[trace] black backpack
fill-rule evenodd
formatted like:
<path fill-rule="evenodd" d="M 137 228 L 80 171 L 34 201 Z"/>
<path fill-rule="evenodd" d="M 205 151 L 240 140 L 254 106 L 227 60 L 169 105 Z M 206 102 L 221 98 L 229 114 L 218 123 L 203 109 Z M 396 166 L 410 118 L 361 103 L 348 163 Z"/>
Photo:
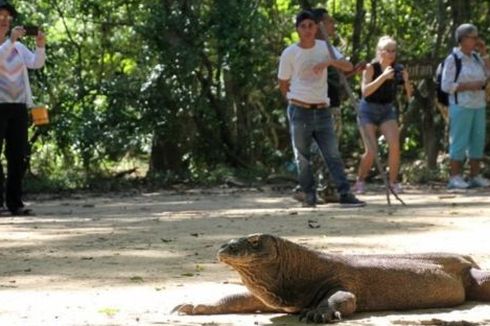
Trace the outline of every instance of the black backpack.
<path fill-rule="evenodd" d="M 436 72 L 436 84 L 437 100 L 441 105 L 449 106 L 449 94 L 443 91 L 441 87 L 442 81 L 442 73 L 446 58 L 438 66 Z M 455 54 L 457 53 L 452 52 L 452 55 L 455 61 L 456 70 L 455 75 L 454 82 L 456 82 L 458 78 L 461 71 L 462 66 L 462 62 L 460 58 Z M 473 52 L 473 56 L 478 62 L 480 61 L 477 55 Z M 456 105 L 458 102 L 457 93 L 455 93 L 455 99 Z"/>
<path fill-rule="evenodd" d="M 329 66 L 327 71 L 328 73 L 327 81 L 328 85 L 328 96 L 330 100 L 330 107 L 339 107 L 341 103 L 342 95 L 342 88 L 340 84 L 340 78 L 338 73 L 335 68 Z"/>

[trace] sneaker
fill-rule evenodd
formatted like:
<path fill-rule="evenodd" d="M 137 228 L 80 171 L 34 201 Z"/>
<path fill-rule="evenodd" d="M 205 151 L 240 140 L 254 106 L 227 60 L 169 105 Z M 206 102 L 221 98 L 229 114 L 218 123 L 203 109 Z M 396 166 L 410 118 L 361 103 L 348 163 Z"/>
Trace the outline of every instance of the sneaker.
<path fill-rule="evenodd" d="M 450 178 L 448 184 L 448 189 L 465 189 L 469 187 L 469 184 L 463 180 L 463 178 L 459 175 L 457 175 Z"/>
<path fill-rule="evenodd" d="M 398 194 L 399 194 L 403 193 L 403 189 L 400 183 L 391 183 L 390 186 L 393 192 L 393 193 Z"/>
<path fill-rule="evenodd" d="M 345 194 L 341 194 L 340 198 L 340 202 L 341 206 L 346 207 L 361 207 L 366 206 L 366 202 L 362 201 L 357 198 L 351 193 L 347 193 Z"/>
<path fill-rule="evenodd" d="M 363 181 L 357 180 L 354 186 L 354 192 L 357 194 L 364 194 L 365 192 L 365 182 Z"/>
<path fill-rule="evenodd" d="M 489 187 L 490 185 L 490 181 L 480 175 L 477 175 L 477 176 L 470 179 L 468 183 L 469 187 L 473 188 L 482 187 Z"/>

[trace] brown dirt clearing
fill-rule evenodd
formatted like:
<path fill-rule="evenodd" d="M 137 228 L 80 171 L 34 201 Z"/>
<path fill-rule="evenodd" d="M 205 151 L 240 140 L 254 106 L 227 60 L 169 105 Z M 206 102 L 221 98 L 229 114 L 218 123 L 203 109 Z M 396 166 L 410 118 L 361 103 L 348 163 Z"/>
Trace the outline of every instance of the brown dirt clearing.
<path fill-rule="evenodd" d="M 342 209 L 334 205 L 320 205 L 316 209 L 302 208 L 290 197 L 290 192 L 265 187 L 261 189 L 231 189 L 227 188 L 98 195 L 73 195 L 63 198 L 48 196 L 34 198 L 32 205 L 38 215 L 33 217 L 0 216 L 0 325 L 297 325 L 297 317 L 277 314 L 204 316 L 181 316 L 168 313 L 175 305 L 185 302 L 209 302 L 225 294 L 243 289 L 235 272 L 215 260 L 215 252 L 220 245 L 232 238 L 258 232 L 277 234 L 316 249 L 340 253 L 411 253 L 440 251 L 469 254 L 484 268 L 490 269 L 490 192 L 478 190 L 452 194 L 426 188 L 411 188 L 402 197 L 409 206 L 403 207 L 392 198 L 394 210 L 387 207 L 384 195 L 380 189 L 360 197 L 369 203 L 365 208 Z M 490 304 L 471 303 L 448 309 L 360 314 L 344 322 L 345 325 L 490 325 Z"/>

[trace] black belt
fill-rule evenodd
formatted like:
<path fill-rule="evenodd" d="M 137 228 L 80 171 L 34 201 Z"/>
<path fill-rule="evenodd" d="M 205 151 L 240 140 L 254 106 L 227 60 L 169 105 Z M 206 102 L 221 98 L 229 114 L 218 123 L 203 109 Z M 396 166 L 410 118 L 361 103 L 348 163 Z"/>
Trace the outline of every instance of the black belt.
<path fill-rule="evenodd" d="M 290 104 L 301 108 L 308 109 L 318 110 L 321 109 L 327 109 L 327 105 L 323 103 L 321 104 L 303 104 L 293 100 L 290 100 Z"/>

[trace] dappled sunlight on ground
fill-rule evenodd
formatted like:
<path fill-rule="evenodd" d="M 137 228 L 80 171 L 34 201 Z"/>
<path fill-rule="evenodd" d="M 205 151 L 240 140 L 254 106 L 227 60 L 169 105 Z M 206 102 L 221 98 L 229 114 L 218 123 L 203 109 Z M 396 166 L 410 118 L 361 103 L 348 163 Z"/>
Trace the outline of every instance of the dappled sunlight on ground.
<path fill-rule="evenodd" d="M 368 202 L 367 208 L 342 209 L 336 204 L 320 205 L 316 208 L 303 208 L 290 197 L 291 191 L 278 192 L 267 189 L 222 189 L 189 190 L 191 191 L 93 195 L 85 194 L 53 199 L 48 196 L 33 198 L 32 205 L 38 215 L 33 217 L 0 217 L 0 302 L 6 302 L 0 309 L 0 325 L 290 325 L 297 325 L 297 317 L 273 314 L 265 315 L 181 316 L 168 313 L 175 305 L 185 302 L 208 302 L 243 288 L 236 272 L 216 261 L 216 252 L 222 243 L 236 237 L 258 232 L 277 234 L 315 249 L 338 253 L 384 253 L 453 252 L 472 255 L 481 266 L 490 268 L 490 244 L 487 240 L 490 227 L 490 193 L 481 191 L 455 194 L 418 188 L 409 189 L 402 197 L 408 206 L 402 206 L 392 197 L 392 207 L 387 207 L 384 193 L 376 189 L 360 197 Z M 416 312 L 363 314 L 349 320 L 348 325 L 416 325 L 434 318 L 452 321 L 464 320 L 481 323 L 490 317 L 490 305 L 468 304 L 456 309 Z"/>

